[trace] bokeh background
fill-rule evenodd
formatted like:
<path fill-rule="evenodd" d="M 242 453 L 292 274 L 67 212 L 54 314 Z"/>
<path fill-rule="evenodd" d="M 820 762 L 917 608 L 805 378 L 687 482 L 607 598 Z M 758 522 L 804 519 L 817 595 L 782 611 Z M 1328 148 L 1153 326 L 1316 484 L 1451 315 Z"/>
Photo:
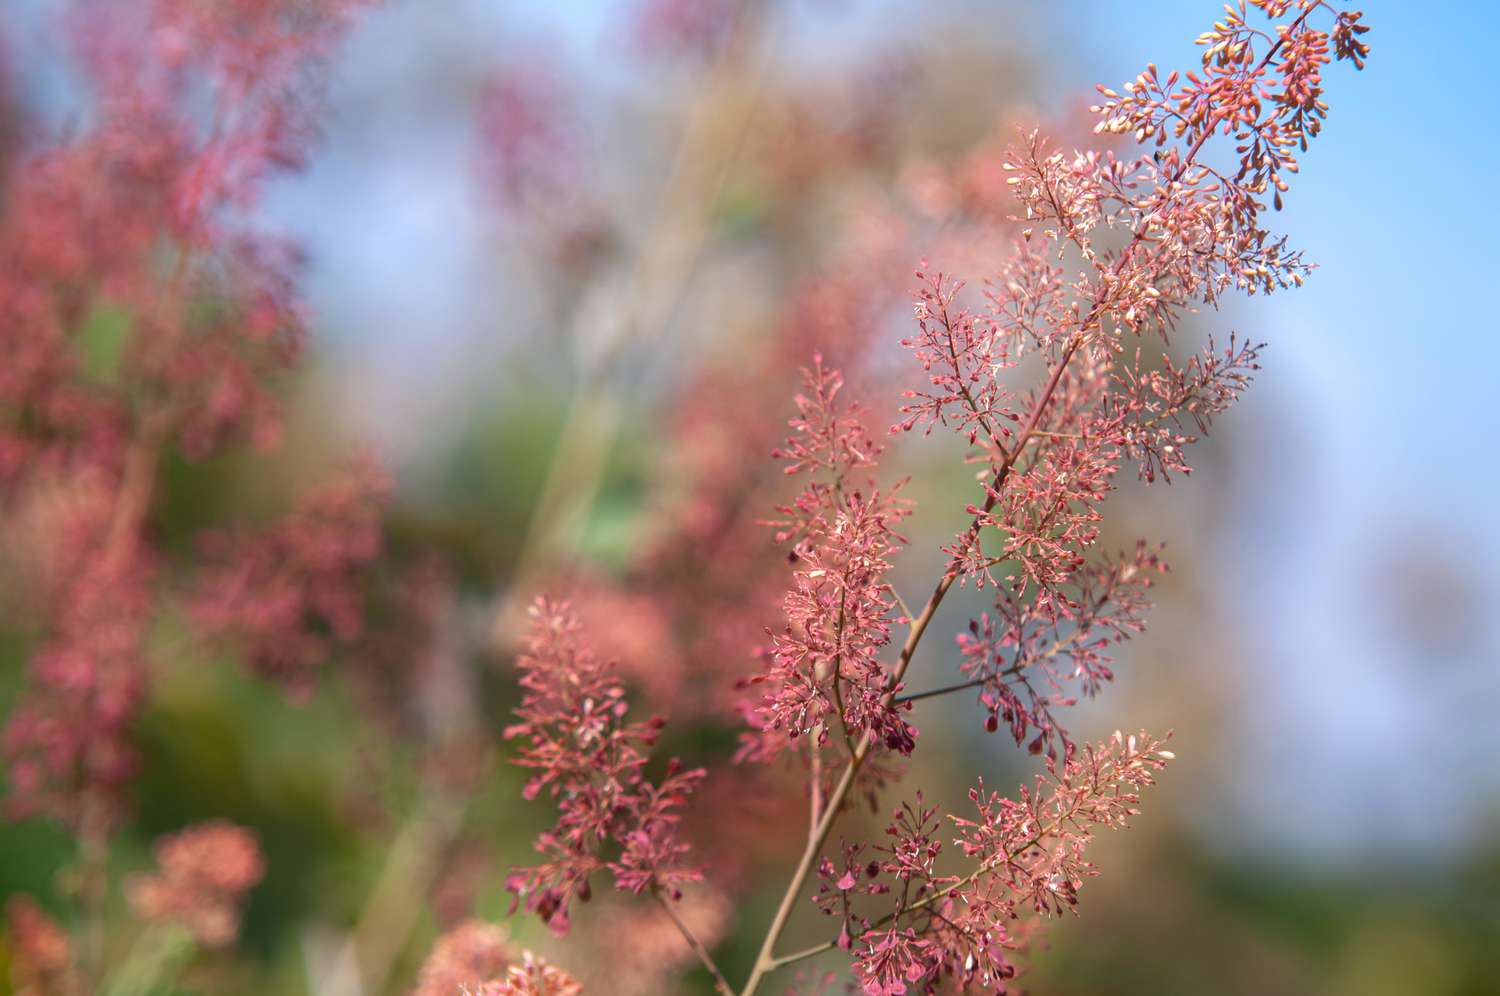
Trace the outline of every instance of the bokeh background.
<path fill-rule="evenodd" d="M 789 0 L 726 19 L 713 3 L 389 1 L 365 13 L 328 68 L 324 133 L 304 172 L 275 182 L 261 210 L 306 248 L 314 346 L 279 453 L 171 466 L 162 522 L 169 533 L 278 508 L 303 480 L 355 444 L 378 450 L 398 481 L 387 538 L 397 560 L 438 563 L 448 583 L 439 649 L 448 677 L 423 690 L 424 730 L 452 722 L 494 737 L 511 702 L 506 621 L 516 601 L 552 579 L 619 572 L 670 506 L 684 394 L 709 374 L 734 380 L 780 342 L 807 280 L 836 271 L 858 297 L 869 385 L 900 384 L 908 272 L 922 255 L 977 282 L 985 273 L 984 222 L 944 223 L 968 183 L 980 190 L 1018 128 L 1034 122 L 1082 143 L 1094 83 L 1127 80 L 1147 61 L 1186 67 L 1217 5 L 1187 0 L 1134 4 Z M 1362 76 L 1331 71 L 1331 116 L 1277 222 L 1321 267 L 1301 291 L 1233 303 L 1182 328 L 1182 346 L 1231 331 L 1269 343 L 1255 387 L 1200 448 L 1192 478 L 1146 489 L 1129 484 L 1110 500 L 1109 542 L 1164 539 L 1173 567 L 1147 633 L 1129 645 L 1115 685 L 1079 711 L 1075 733 L 1174 728 L 1178 758 L 1132 832 L 1101 840 L 1081 919 L 1056 925 L 1025 983 L 1035 993 L 1500 993 L 1500 722 L 1500 584 L 1490 266 L 1480 251 L 1496 148 L 1490 65 L 1500 14 L 1487 4 L 1371 4 L 1373 58 Z M 457 902 L 502 917 L 504 872 L 545 817 L 519 804 L 517 775 L 495 766 L 453 822 L 461 842 L 430 875 L 402 879 L 403 816 L 422 806 L 424 749 L 369 730 L 363 701 L 332 666 L 312 700 L 295 706 L 222 661 L 179 661 L 164 671 L 138 735 L 149 759 L 115 863 L 142 865 L 152 836 L 197 819 L 228 815 L 262 834 L 272 869 L 249 909 L 246 958 L 230 977 L 247 992 L 341 992 L 335 953 L 385 879 L 471 886 Z M 11 100 L 48 119 L 67 120 L 79 98 L 46 1 L 5 0 Z M 919 477 L 904 588 L 922 590 L 962 512 L 966 479 L 954 449 L 938 440 L 902 440 L 893 462 Z M 926 721 L 921 776 L 958 785 L 974 770 L 998 784 L 1023 778 L 1027 760 L 958 701 Z M 36 821 L 0 825 L 0 890 L 46 895 L 71 846 L 57 829 Z M 779 886 L 739 904 L 720 950 L 735 976 L 747 965 Z M 402 991 L 441 918 L 425 913 L 395 935 L 388 992 Z M 795 385 L 735 397 L 734 419 L 763 419 L 773 440 Z M 23 663 L 16 642 L 0 643 L 0 708 L 14 695 Z M 944 607 L 939 636 L 963 625 L 962 604 Z M 544 114 L 505 116 L 507 93 Z M 522 124 L 533 144 L 504 158 Z M 864 399 L 886 419 L 895 395 Z M 731 452 L 728 462 L 767 461 L 765 452 Z"/>

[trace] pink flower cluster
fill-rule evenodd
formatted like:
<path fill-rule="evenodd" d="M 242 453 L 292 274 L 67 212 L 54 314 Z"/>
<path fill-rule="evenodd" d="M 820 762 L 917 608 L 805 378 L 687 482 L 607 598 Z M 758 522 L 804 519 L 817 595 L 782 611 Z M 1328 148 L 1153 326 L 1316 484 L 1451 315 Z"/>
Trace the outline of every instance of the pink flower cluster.
<path fill-rule="evenodd" d="M 730 0 L 639 0 L 632 12 L 634 30 L 639 44 L 648 51 L 665 55 L 707 58 L 726 40 L 738 11 L 736 4 Z"/>
<path fill-rule="evenodd" d="M 79 0 L 57 12 L 88 88 L 84 126 L 57 135 L 28 122 L 0 198 L 0 408 L 0 535 L 36 637 L 28 684 L 6 724 L 3 741 L 11 788 L 6 808 L 15 815 L 50 814 L 97 839 L 118 819 L 124 787 L 135 767 L 128 730 L 146 693 L 146 636 L 173 586 L 166 559 L 151 543 L 160 462 L 171 449 L 198 459 L 245 441 L 264 446 L 276 441 L 281 413 L 276 386 L 300 357 L 305 328 L 294 285 L 300 262 L 296 249 L 251 227 L 247 216 L 266 177 L 297 165 L 313 133 L 309 84 L 358 3 L 347 0 L 241 0 L 212 4 L 171 0 L 116 6 Z M 320 624 L 350 631 L 358 607 L 312 591 Z M 309 656 L 307 641 L 293 633 L 291 657 Z"/>
<path fill-rule="evenodd" d="M 1300 282 L 1308 267 L 1259 223 L 1266 189 L 1286 190 L 1280 171 L 1296 169 L 1284 150 L 1316 134 L 1320 67 L 1329 60 L 1325 36 L 1309 19 L 1324 3 L 1260 4 L 1274 17 L 1295 9 L 1295 17 L 1269 34 L 1246 26 L 1242 8 L 1205 37 L 1205 75 L 1160 79 L 1154 66 L 1097 109 L 1105 132 L 1131 132 L 1161 148 L 1133 161 L 1093 152 L 1064 155 L 1031 133 L 1005 165 L 1028 226 L 976 313 L 956 303 L 962 284 L 923 272 L 916 304 L 918 334 L 906 341 L 926 371 L 931 389 L 909 392 L 902 429 L 946 423 L 965 435 L 989 468 L 982 504 L 971 505 L 972 523 L 949 548 L 952 574 L 998 590 L 994 616 L 975 620 L 961 641 L 967 673 L 979 688 L 993 730 L 1003 718 L 1019 741 L 1034 727 L 1033 751 L 1064 735 L 1050 708 L 1070 701 L 1061 686 L 1072 680 L 1088 695 L 1111 675 L 1101 649 L 1141 628 L 1142 590 L 1159 561 L 1142 546 L 1131 561 L 1092 560 L 1102 502 L 1123 459 L 1134 460 L 1144 481 L 1190 471 L 1184 449 L 1236 400 L 1257 368 L 1258 346 L 1231 343 L 1221 354 L 1212 345 L 1180 366 L 1167 356 L 1153 368 L 1124 337 L 1168 332 L 1195 303 L 1214 304 L 1226 288 L 1265 292 Z M 1233 179 L 1198 160 L 1199 151 L 1217 130 L 1235 137 L 1243 168 Z M 1017 397 L 1008 384 L 1032 357 L 1041 367 L 1040 385 Z M 1357 33 L 1358 14 L 1335 13 L 1335 32 Z M 1086 265 L 1070 280 L 1061 264 L 1071 254 Z M 1039 692 L 1023 675 L 1039 667 L 1047 688 Z"/>
<path fill-rule="evenodd" d="M 122 790 L 136 769 L 136 758 L 127 733 L 145 692 L 143 645 L 152 607 L 151 584 L 156 572 L 150 556 L 110 545 L 115 495 L 103 474 L 90 473 L 41 486 L 25 497 L 24 519 L 30 535 L 18 538 L 20 559 L 37 583 L 32 595 L 39 617 L 48 621 L 47 630 L 31 660 L 29 688 L 8 717 L 3 740 L 11 787 L 5 806 L 10 818 L 49 815 L 75 827 L 106 822 L 120 805 Z"/>
<path fill-rule="evenodd" d="M 514 873 L 507 883 L 519 903 L 538 915 L 559 935 L 569 931 L 569 902 L 591 898 L 590 877 L 607 869 L 621 891 L 677 897 L 683 884 L 701 879 L 701 872 L 687 861 L 688 848 L 677 835 L 681 807 L 706 773 L 701 769 L 686 770 L 673 758 L 658 782 L 648 778 L 645 769 L 665 721 L 628 722 L 624 686 L 611 664 L 598 658 L 582 641 L 577 621 L 568 606 L 540 599 L 530 608 L 531 628 L 525 653 L 518 661 L 524 695 L 515 722 L 505 730 L 505 737 L 522 741 L 516 763 L 535 771 L 523 793 L 530 800 L 545 791 L 559 804 L 556 826 L 538 836 L 535 847 L 546 859 L 543 864 Z M 618 848 L 616 856 L 608 856 L 606 848 Z"/>
<path fill-rule="evenodd" d="M 238 931 L 240 906 L 246 893 L 261 880 L 266 867 L 253 833 L 226 822 L 218 821 L 195 826 L 158 840 L 154 848 L 160 871 L 136 876 L 127 883 L 126 894 L 132 910 L 145 921 L 178 924 L 188 929 L 199 944 L 208 947 L 221 947 L 232 943 Z"/>
<path fill-rule="evenodd" d="M 204 565 L 190 606 L 194 621 L 207 636 L 232 648 L 256 673 L 278 682 L 294 694 L 310 693 L 317 666 L 327 660 L 333 645 L 351 643 L 361 634 L 364 616 L 364 576 L 381 551 L 383 514 L 390 484 L 380 465 L 367 458 L 348 465 L 339 477 L 315 491 L 285 519 L 260 532 L 206 534 L 200 543 Z"/>
<path fill-rule="evenodd" d="M 502 927 L 479 920 L 466 920 L 444 933 L 435 943 L 422 965 L 412 996 L 452 996 L 466 986 L 474 986 L 499 975 L 510 960 L 510 953 L 506 945 L 507 933 Z"/>
<path fill-rule="evenodd" d="M 10 962 L 10 977 L 16 993 L 37 996 L 67 992 L 71 981 L 72 945 L 66 932 L 28 896 L 17 894 L 10 897 L 5 904 L 6 939 Z"/>
<path fill-rule="evenodd" d="M 792 543 L 793 584 L 783 604 L 788 626 L 773 638 L 769 670 L 754 680 L 769 683 L 754 724 L 760 732 L 779 731 L 792 740 L 810 733 L 821 746 L 833 732 L 844 737 L 868 731 L 890 750 L 910 754 L 916 733 L 889 700 L 896 684 L 878 656 L 889 641 L 895 595 L 886 577 L 890 559 L 904 541 L 894 530 L 909 510 L 895 488 L 882 494 L 873 480 L 860 478 L 876 465 L 881 448 L 865 433 L 858 406 L 840 408 L 841 374 L 825 368 L 819 356 L 805 376 L 806 392 L 797 398 L 798 416 L 790 422 L 795 434 L 773 455 L 784 461 L 787 475 L 808 474 L 808 481 L 792 502 L 782 507 L 776 539 Z"/>
<path fill-rule="evenodd" d="M 564 971 L 527 951 L 522 952 L 519 961 L 514 960 L 506 944 L 507 934 L 501 927 L 480 920 L 469 920 L 458 925 L 439 938 L 421 968 L 412 996 L 577 996 L 583 988 Z"/>
<path fill-rule="evenodd" d="M 1144 733 L 1127 737 L 1117 732 L 1109 741 L 1086 748 L 1065 762 L 1048 761 L 1047 772 L 1012 799 L 987 791 L 982 782 L 968 794 L 975 811 L 973 818 L 948 816 L 954 835 L 952 843 L 973 869 L 962 875 L 940 873 L 936 865 L 944 846 L 938 809 L 918 801 L 900 806 L 887 830 L 889 841 L 864 865 L 856 860 L 862 847 L 848 848 L 841 867 L 823 859 L 818 906 L 843 922 L 837 944 L 853 954 L 855 973 L 869 996 L 936 992 L 947 983 L 962 989 L 1000 990 L 1017 972 L 1010 955 L 1026 931 L 1019 918 L 1027 911 L 1050 916 L 1075 906 L 1082 881 L 1097 872 L 1083 854 L 1096 828 L 1121 828 L 1136 811 L 1140 792 L 1173 755 Z"/>
<path fill-rule="evenodd" d="M 472 996 L 578 996 L 583 990 L 583 986 L 564 970 L 525 950 L 520 961 L 507 966 L 503 975 L 499 978 L 486 981 L 472 991 Z"/>
<path fill-rule="evenodd" d="M 1108 558 L 1073 575 L 1065 597 L 1072 608 L 1066 616 L 1052 611 L 1038 600 L 1024 600 L 1003 589 L 996 597 L 994 616 L 986 612 L 970 623 L 968 632 L 959 634 L 960 666 L 987 712 L 986 727 L 992 733 L 1004 724 L 1019 745 L 1033 735 L 1027 747 L 1032 754 L 1055 751 L 1055 742 L 1066 737 L 1066 731 L 1056 722 L 1052 708 L 1076 704 L 1076 696 L 1068 690 L 1070 682 L 1077 685 L 1078 693 L 1092 697 L 1113 676 L 1108 648 L 1145 628 L 1144 615 L 1151 605 L 1145 596 L 1155 574 L 1166 570 L 1156 550 L 1141 542 L 1130 557 Z"/>

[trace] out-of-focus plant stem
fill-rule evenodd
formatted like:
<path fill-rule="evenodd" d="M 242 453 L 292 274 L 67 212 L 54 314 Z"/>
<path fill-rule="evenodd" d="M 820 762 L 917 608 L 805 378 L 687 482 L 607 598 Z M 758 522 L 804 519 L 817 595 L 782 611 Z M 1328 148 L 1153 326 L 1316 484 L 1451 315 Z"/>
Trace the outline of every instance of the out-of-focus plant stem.
<path fill-rule="evenodd" d="M 493 640 L 498 647 L 508 644 L 537 573 L 574 544 L 597 495 L 607 457 L 619 429 L 622 414 L 615 374 L 621 357 L 661 336 L 682 298 L 708 238 L 712 209 L 738 157 L 756 106 L 765 68 L 756 60 L 765 19 L 766 0 L 744 0 L 737 9 L 726 40 L 705 75 L 700 95 L 691 107 L 666 178 L 656 216 L 660 219 L 637 255 L 622 312 L 611 337 L 584 364 L 507 587 L 495 615 Z M 725 133 L 736 137 L 728 142 L 718 141 Z M 732 99 L 743 91 L 750 99 Z"/>
<path fill-rule="evenodd" d="M 196 945 L 191 934 L 181 926 L 169 924 L 151 926 L 138 935 L 125 959 L 101 991 L 107 996 L 145 996 L 170 990 L 170 983 L 183 969 L 196 952 Z"/>
<path fill-rule="evenodd" d="M 332 996 L 366 996 L 383 992 L 395 966 L 421 916 L 424 905 L 417 899 L 427 894 L 443 863 L 444 853 L 458 835 L 469 808 L 470 792 L 456 790 L 439 775 L 429 775 L 411 816 L 397 833 L 375 884 L 323 987 Z M 483 768 L 488 769 L 490 761 L 487 757 Z"/>
<path fill-rule="evenodd" d="M 101 556 L 106 577 L 127 563 L 135 553 L 155 490 L 158 460 L 172 429 L 172 410 L 164 408 L 149 411 L 142 415 L 127 450 Z M 105 922 L 109 889 L 108 868 L 110 827 L 104 801 L 85 788 L 78 828 L 79 852 L 78 887 L 83 910 L 80 964 L 84 991 L 96 992 L 105 975 Z M 191 245 L 186 241 L 178 246 L 173 267 L 154 305 L 155 320 L 162 322 L 170 337 L 180 336 L 186 308 L 187 277 L 192 257 Z"/>
<path fill-rule="evenodd" d="M 611 388 L 611 375 L 624 351 L 660 334 L 682 293 L 707 237 L 711 206 L 738 152 L 737 146 L 716 150 L 709 138 L 723 123 L 724 103 L 746 70 L 747 57 L 755 50 L 762 20 L 761 0 L 746 0 L 741 9 L 686 124 L 663 194 L 662 219 L 639 257 L 625 317 L 612 341 L 590 359 L 575 392 L 510 580 L 509 590 L 494 618 L 495 643 L 505 643 L 511 622 L 529 580 L 581 526 L 596 495 L 605 461 L 619 426 L 620 404 Z M 460 832 L 467 809 L 466 800 L 429 787 L 398 834 L 379 877 L 324 983 L 340 988 L 339 996 L 374 996 L 382 991 L 417 922 L 419 906 L 410 899 L 427 893 L 441 865 L 440 858 Z M 754 106 L 747 102 L 739 114 L 747 119 Z M 736 134 L 743 134 L 748 121 L 739 120 Z"/>

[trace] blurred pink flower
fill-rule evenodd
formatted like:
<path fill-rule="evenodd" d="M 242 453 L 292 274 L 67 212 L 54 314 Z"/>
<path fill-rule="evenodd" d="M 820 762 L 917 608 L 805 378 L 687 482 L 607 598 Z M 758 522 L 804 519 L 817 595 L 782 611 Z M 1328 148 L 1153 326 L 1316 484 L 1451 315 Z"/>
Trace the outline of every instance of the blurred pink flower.
<path fill-rule="evenodd" d="M 136 876 L 127 882 L 126 894 L 133 911 L 147 921 L 182 924 L 205 947 L 221 947 L 232 943 L 238 931 L 240 907 L 244 896 L 264 875 L 264 861 L 252 832 L 222 821 L 201 824 L 159 839 L 154 847 L 160 871 Z"/>

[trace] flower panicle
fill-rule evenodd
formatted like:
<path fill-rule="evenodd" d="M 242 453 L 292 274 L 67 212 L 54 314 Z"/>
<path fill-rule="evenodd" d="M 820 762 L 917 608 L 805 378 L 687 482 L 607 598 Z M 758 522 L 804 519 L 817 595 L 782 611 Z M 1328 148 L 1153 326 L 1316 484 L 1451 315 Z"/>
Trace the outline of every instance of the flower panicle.
<path fill-rule="evenodd" d="M 279 683 L 289 694 L 300 698 L 312 693 L 319 665 L 364 633 L 366 584 L 383 547 L 383 518 L 392 487 L 386 471 L 371 457 L 362 457 L 346 465 L 330 480 L 309 493 L 292 511 L 263 531 L 212 531 L 199 540 L 205 566 L 190 598 L 190 615 L 204 637 L 239 653 L 250 671 Z"/>
<path fill-rule="evenodd" d="M 789 516 L 777 539 L 794 541 L 792 583 L 782 603 L 787 625 L 772 635 L 766 670 L 752 681 L 767 686 L 752 716 L 753 736 L 778 734 L 790 742 L 809 735 L 821 746 L 836 729 L 850 736 L 868 731 L 889 750 L 909 755 L 917 732 L 893 701 L 896 686 L 892 672 L 880 659 L 896 619 L 897 598 L 888 578 L 895 555 L 907 541 L 896 529 L 910 510 L 899 488 L 881 490 L 874 479 L 850 480 L 853 474 L 874 469 L 881 449 L 863 428 L 860 405 L 839 408 L 836 400 L 844 379 L 816 355 L 812 367 L 804 371 L 807 392 L 797 397 L 799 415 L 791 423 L 797 434 L 775 455 L 788 461 L 789 473 L 812 472 L 795 500 L 782 511 Z"/>
<path fill-rule="evenodd" d="M 630 723 L 624 685 L 610 662 L 600 659 L 585 642 L 577 617 L 566 603 L 540 598 L 529 609 L 531 623 L 524 654 L 518 660 L 524 697 L 504 737 L 521 743 L 514 763 L 534 771 L 522 794 L 532 800 L 544 792 L 558 804 L 557 822 L 535 839 L 544 863 L 513 873 L 507 883 L 518 904 L 539 915 L 557 934 L 568 932 L 570 901 L 590 899 L 592 875 L 607 871 L 621 891 L 679 897 L 683 885 L 701 879 L 701 871 L 688 861 L 689 847 L 679 837 L 681 810 L 706 773 L 701 769 L 686 769 L 674 758 L 658 781 L 648 779 L 645 770 L 665 722 L 660 718 Z"/>
<path fill-rule="evenodd" d="M 980 614 L 957 639 L 961 671 L 970 681 L 985 712 L 985 728 L 992 733 L 1004 726 L 1018 745 L 1026 743 L 1030 753 L 1072 751 L 1072 743 L 1053 710 L 1075 704 L 1080 697 L 1093 697 L 1113 676 L 1113 647 L 1143 631 L 1151 603 L 1147 592 L 1168 569 L 1160 548 L 1140 541 L 1130 554 L 1102 558 L 1075 573 L 1065 598 L 1047 603 L 1002 591 L 995 601 L 995 612 Z"/>
<path fill-rule="evenodd" d="M 439 937 L 420 968 L 416 985 L 410 996 L 578 996 L 583 987 L 566 971 L 525 949 L 516 957 L 509 948 L 507 931 L 498 925 L 471 918 L 458 924 Z"/>
<path fill-rule="evenodd" d="M 943 814 L 920 797 L 897 808 L 886 831 L 888 843 L 874 852 L 882 857 L 864 860 L 865 844 L 844 844 L 841 864 L 825 859 L 819 871 L 822 882 L 816 900 L 824 913 L 842 919 L 838 946 L 852 953 L 855 975 L 867 996 L 938 992 L 946 981 L 965 991 L 1003 991 L 1018 971 L 1013 955 L 1034 928 L 1034 916 L 1049 917 L 1074 908 L 1084 881 L 1098 871 L 1084 856 L 1096 828 L 1122 828 L 1137 811 L 1140 793 L 1173 756 L 1162 741 L 1145 734 L 1116 734 L 1104 742 L 1085 747 L 1067 760 L 1048 761 L 1046 772 L 1011 798 L 986 789 L 982 781 L 968 795 L 975 809 L 972 818 L 948 815 L 953 848 L 969 868 L 963 874 L 941 871 Z"/>
<path fill-rule="evenodd" d="M 994 610 L 975 619 L 960 640 L 963 672 L 977 691 L 991 731 L 1003 726 L 1034 752 L 1071 749 L 1055 712 L 1112 679 L 1107 646 L 1144 628 L 1144 587 L 1161 563 L 1143 544 L 1129 563 L 1098 558 L 1104 503 L 1127 462 L 1147 485 L 1191 474 L 1188 451 L 1243 394 L 1258 369 L 1262 346 L 1233 335 L 1183 359 L 1151 361 L 1138 339 L 1150 335 L 1167 342 L 1182 316 L 1231 292 L 1266 293 L 1300 284 L 1311 267 L 1267 226 L 1267 196 L 1279 209 L 1300 155 L 1324 122 L 1323 72 L 1334 59 L 1361 65 L 1368 52 L 1361 15 L 1322 0 L 1261 0 L 1233 5 L 1204 37 L 1202 69 L 1165 75 L 1152 66 L 1119 91 L 1102 86 L 1098 132 L 1131 136 L 1154 147 L 1139 156 L 1121 148 L 1067 152 L 1033 131 L 1023 135 L 1002 164 L 1022 228 L 1011 255 L 985 287 L 982 307 L 964 303 L 962 282 L 923 265 L 916 293 L 916 334 L 904 341 L 929 381 L 926 389 L 909 392 L 905 418 L 892 431 L 945 424 L 968 439 L 982 468 L 969 526 L 947 545 L 949 581 L 994 590 Z M 1232 143 L 1236 166 L 1219 168 L 1201 154 L 1215 137 Z M 1267 29 L 1252 25 L 1252 7 L 1274 23 Z"/>
<path fill-rule="evenodd" d="M 260 881 L 265 872 L 265 860 L 254 835 L 247 829 L 220 820 L 194 826 L 157 840 L 154 850 L 158 864 L 157 872 L 138 875 L 127 882 L 126 895 L 132 910 L 145 921 L 178 924 L 186 928 L 197 942 L 206 947 L 227 947 L 238 935 L 240 907 L 246 894 Z"/>

